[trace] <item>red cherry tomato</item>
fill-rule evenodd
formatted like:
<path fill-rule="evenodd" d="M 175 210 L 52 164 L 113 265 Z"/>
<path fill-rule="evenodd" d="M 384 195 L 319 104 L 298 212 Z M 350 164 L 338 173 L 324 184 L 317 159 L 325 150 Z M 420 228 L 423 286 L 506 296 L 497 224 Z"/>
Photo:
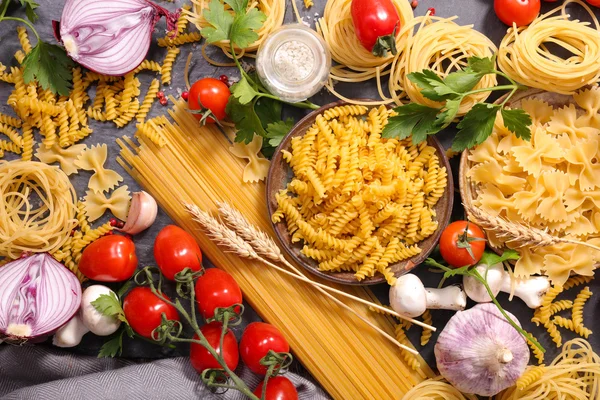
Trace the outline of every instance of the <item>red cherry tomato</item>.
<path fill-rule="evenodd" d="M 205 319 L 213 318 L 214 314 L 215 308 L 219 307 L 224 308 L 230 307 L 235 304 L 242 303 L 242 293 L 237 283 L 231 275 L 226 272 L 216 268 L 211 268 L 206 270 L 204 274 L 197 279 L 195 286 L 195 295 L 199 310 Z"/>
<path fill-rule="evenodd" d="M 281 376 L 276 376 L 268 380 L 266 389 L 265 400 L 298 400 L 298 394 L 296 389 L 292 382 L 288 378 Z M 261 382 L 258 386 L 253 393 L 253 394 L 261 399 L 263 387 L 264 382 Z"/>
<path fill-rule="evenodd" d="M 494 0 L 494 9 L 496 14 L 501 21 L 507 25 L 512 26 L 514 22 L 518 26 L 524 26 L 530 24 L 539 14 L 541 6 L 540 0 Z"/>
<path fill-rule="evenodd" d="M 201 326 L 200 330 L 208 342 L 224 359 L 226 364 L 232 371 L 236 369 L 239 361 L 239 354 L 237 346 L 237 341 L 234 335 L 230 330 L 225 334 L 223 342 L 223 350 L 219 347 L 222 328 L 222 324 L 217 321 Z M 218 362 L 204 347 L 196 343 L 192 343 L 190 350 L 190 358 L 192 366 L 200 373 L 207 369 L 223 369 Z M 198 339 L 198 335 L 194 335 L 194 339 Z"/>
<path fill-rule="evenodd" d="M 589 4 L 596 7 L 600 7 L 600 0 L 586 0 L 588 4 Z"/>
<path fill-rule="evenodd" d="M 209 110 L 216 119 L 221 120 L 226 117 L 226 108 L 230 95 L 230 91 L 228 86 L 220 80 L 212 78 L 203 78 L 193 84 L 189 90 L 188 105 L 189 109 L 195 111 Z M 208 123 L 214 123 L 215 121 L 211 116 L 204 120 Z M 201 120 L 203 114 L 193 113 L 197 120 Z"/>
<path fill-rule="evenodd" d="M 176 273 L 180 272 L 187 267 L 195 271 L 202 269 L 202 253 L 194 238 L 184 230 L 174 225 L 168 225 L 161 230 L 157 236 L 154 243 L 154 257 L 157 264 L 163 275 L 168 279 L 173 280 Z"/>
<path fill-rule="evenodd" d="M 150 288 L 144 287 L 136 287 L 128 293 L 123 302 L 123 310 L 126 318 L 134 331 L 141 336 L 152 339 L 152 331 L 161 324 L 163 312 L 168 320 L 179 320 L 179 316 L 176 309 L 171 305 L 166 303 L 153 293 Z M 170 299 L 165 295 L 166 299 Z"/>
<path fill-rule="evenodd" d="M 354 25 L 356 34 L 360 42 L 368 51 L 372 51 L 379 37 L 384 37 L 392 35 L 395 29 L 397 34 L 400 29 L 400 21 L 398 11 L 391 0 L 352 0 L 351 7 L 352 20 Z M 392 36 L 391 40 L 396 40 Z"/>
<path fill-rule="evenodd" d="M 285 338 L 275 326 L 261 322 L 253 322 L 247 326 L 240 341 L 240 354 L 244 363 L 248 366 L 249 369 L 255 373 L 264 375 L 267 371 L 267 367 L 260 364 L 261 359 L 271 350 L 275 352 L 289 352 L 289 344 Z"/>
<path fill-rule="evenodd" d="M 482 230 L 475 224 L 465 221 L 456 221 L 447 226 L 442 233 L 439 243 L 440 247 L 440 252 L 445 261 L 452 266 L 457 268 L 476 264 L 481 258 L 485 249 L 485 236 Z M 472 256 L 466 247 L 468 244 L 471 248 Z"/>
<path fill-rule="evenodd" d="M 124 236 L 118 235 L 108 235 L 100 238 L 88 245 L 83 252 L 78 268 L 84 275 L 90 279 L 103 282 L 115 282 L 124 281 L 132 277 L 137 267 L 138 261 L 135 251 L 135 246 L 132 240 Z"/>

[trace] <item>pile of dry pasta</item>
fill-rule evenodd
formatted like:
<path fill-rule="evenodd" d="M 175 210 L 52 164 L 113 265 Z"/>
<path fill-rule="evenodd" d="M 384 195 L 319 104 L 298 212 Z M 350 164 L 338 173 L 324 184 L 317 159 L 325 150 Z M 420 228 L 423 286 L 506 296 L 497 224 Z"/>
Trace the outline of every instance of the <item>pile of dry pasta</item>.
<path fill-rule="evenodd" d="M 566 236 L 593 244 L 600 243 L 600 208 L 596 198 L 600 184 L 600 166 L 594 162 L 599 143 L 600 118 L 598 112 L 600 108 L 600 88 L 595 87 L 577 92 L 569 101 L 573 103 L 560 108 L 555 108 L 535 96 L 521 100 L 520 105 L 533 119 L 531 141 L 525 141 L 516 137 L 506 129 L 501 118 L 497 119 L 491 136 L 484 143 L 468 152 L 469 167 L 466 175 L 474 186 L 474 205 L 491 215 L 501 217 L 511 222 L 548 231 L 552 235 L 560 237 Z M 593 276 L 594 264 L 600 260 L 600 252 L 578 244 L 561 243 L 550 246 L 538 247 L 523 246 L 517 249 L 522 257 L 517 261 L 514 272 L 517 277 L 524 277 L 543 272 L 557 285 L 562 285 L 568 279 L 570 271 L 585 276 Z M 491 232 L 487 232 L 490 243 L 497 247 L 504 244 Z"/>
<path fill-rule="evenodd" d="M 446 190 L 447 172 L 434 148 L 425 142 L 415 146 L 410 140 L 382 139 L 381 132 L 393 111 L 383 106 L 368 109 L 363 106 L 348 105 L 331 108 L 318 115 L 314 124 L 303 135 L 292 138 L 290 151 L 283 150 L 283 157 L 295 173 L 287 188 L 276 195 L 279 207 L 271 217 L 277 224 L 285 219 L 292 243 L 304 241 L 303 254 L 319 262 L 318 270 L 330 272 L 354 271 L 356 279 L 360 281 L 380 272 L 391 286 L 395 281 L 394 272 L 390 269 L 391 265 L 421 253 L 419 242 L 432 235 L 438 228 L 435 206 Z"/>
<path fill-rule="evenodd" d="M 173 64 L 182 44 L 201 40 L 198 32 L 186 33 L 187 19 L 181 16 L 177 22 L 178 36 L 159 39 L 159 46 L 168 47 L 163 63 L 146 60 L 133 71 L 122 77 L 105 76 L 73 67 L 73 87 L 68 96 L 59 96 L 41 88 L 36 82 L 25 84 L 22 66 L 8 69 L 0 63 L 0 79 L 14 86 L 8 100 L 17 117 L 0 114 L 0 132 L 8 138 L 0 140 L 0 159 L 8 152 L 20 155 L 21 161 L 3 161 L 0 165 L 0 187 L 4 197 L 0 211 L 0 233 L 3 239 L 0 245 L 0 256 L 2 264 L 18 257 L 22 251 L 50 252 L 78 275 L 81 280 L 85 279 L 76 268 L 84 247 L 114 228 L 107 223 L 94 229 L 89 225 L 108 211 L 121 220 L 126 220 L 130 197 L 127 186 L 117 186 L 123 179 L 118 173 L 104 167 L 108 157 L 106 145 L 89 146 L 79 143 L 93 132 L 88 120 L 111 122 L 120 128 L 137 121 L 137 135 L 144 135 L 158 144 L 162 143 L 160 128 L 167 121 L 164 116 L 151 119 L 147 118 L 161 85 L 170 83 Z M 80 201 L 67 177 L 85 169 L 92 172 L 84 200 Z M 17 32 L 22 49 L 16 52 L 15 58 L 19 64 L 32 49 L 25 27 L 18 27 Z M 143 97 L 139 75 L 143 70 L 156 74 Z M 40 132 L 41 138 L 36 149 L 36 130 Z M 49 166 L 57 162 L 59 167 Z M 34 157 L 42 162 L 33 161 Z"/>

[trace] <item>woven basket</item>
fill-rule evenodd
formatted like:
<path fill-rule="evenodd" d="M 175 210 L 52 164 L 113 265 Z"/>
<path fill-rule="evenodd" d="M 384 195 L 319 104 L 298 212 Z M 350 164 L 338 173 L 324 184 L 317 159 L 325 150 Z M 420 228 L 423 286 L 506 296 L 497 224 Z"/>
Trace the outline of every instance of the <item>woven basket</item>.
<path fill-rule="evenodd" d="M 572 96 L 553 93 L 548 92 L 537 89 L 530 89 L 516 94 L 506 105 L 512 108 L 520 108 L 522 100 L 529 99 L 536 99 L 544 101 L 553 107 L 558 108 L 572 104 L 575 104 L 578 109 L 581 109 L 576 105 Z M 461 155 L 459 170 L 459 185 L 462 202 L 465 208 L 466 213 L 469 215 L 468 208 L 473 207 L 473 203 L 479 194 L 480 185 L 473 182 L 467 177 L 467 173 L 474 164 L 468 160 L 469 150 L 465 150 Z M 500 252 L 505 248 L 496 248 L 490 245 L 495 252 Z M 495 102 L 497 103 L 502 102 L 506 96 L 503 96 Z"/>

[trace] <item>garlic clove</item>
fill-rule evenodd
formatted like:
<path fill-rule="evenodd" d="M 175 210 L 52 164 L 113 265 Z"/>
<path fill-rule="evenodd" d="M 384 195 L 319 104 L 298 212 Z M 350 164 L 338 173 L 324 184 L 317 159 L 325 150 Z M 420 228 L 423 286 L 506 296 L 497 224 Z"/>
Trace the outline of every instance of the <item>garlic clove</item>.
<path fill-rule="evenodd" d="M 461 392 L 485 396 L 492 396 L 513 385 L 525 370 L 529 361 L 530 354 L 528 346 L 523 336 L 511 326 L 493 303 L 481 303 L 468 310 L 457 312 L 450 320 L 440 335 L 434 349 L 438 369 L 443 377 Z M 506 312 L 518 325 L 518 320 L 511 314 Z"/>
<path fill-rule="evenodd" d="M 146 229 L 152 225 L 156 219 L 158 208 L 157 204 L 154 198 L 145 191 L 133 193 L 130 207 L 124 227 L 120 229 L 123 232 L 134 235 Z"/>

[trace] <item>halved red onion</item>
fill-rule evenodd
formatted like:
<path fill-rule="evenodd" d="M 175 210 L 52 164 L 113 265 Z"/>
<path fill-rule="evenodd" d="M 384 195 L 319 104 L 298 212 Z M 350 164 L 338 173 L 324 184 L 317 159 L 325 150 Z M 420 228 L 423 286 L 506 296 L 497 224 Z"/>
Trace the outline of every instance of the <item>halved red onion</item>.
<path fill-rule="evenodd" d="M 70 57 L 80 64 L 96 72 L 108 75 L 122 75 L 136 68 L 145 58 L 149 49 L 152 35 L 155 25 L 162 16 L 166 17 L 168 30 L 175 29 L 178 13 L 171 13 L 167 10 L 147 0 L 67 0 L 64 7 L 60 23 L 60 37 Z"/>
<path fill-rule="evenodd" d="M 0 268 L 0 335 L 15 339 L 31 339 L 50 334 L 70 320 L 80 307 L 82 293 L 80 283 L 73 273 L 47 253 L 41 253 L 13 261 Z"/>

